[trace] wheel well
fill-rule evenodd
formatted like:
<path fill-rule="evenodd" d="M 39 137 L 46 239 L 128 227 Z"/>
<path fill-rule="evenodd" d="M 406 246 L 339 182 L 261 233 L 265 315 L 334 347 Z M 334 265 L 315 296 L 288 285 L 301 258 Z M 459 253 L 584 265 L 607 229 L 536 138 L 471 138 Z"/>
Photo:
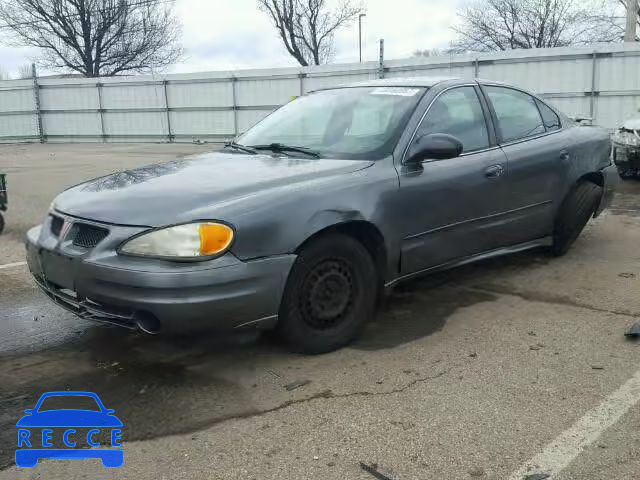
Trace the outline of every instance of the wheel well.
<path fill-rule="evenodd" d="M 379 281 L 382 285 L 386 275 L 387 253 L 384 238 L 378 228 L 370 222 L 358 220 L 354 220 L 329 226 L 317 232 L 308 238 L 300 245 L 296 248 L 295 253 L 297 254 L 310 243 L 323 236 L 334 233 L 338 233 L 350 236 L 362 244 L 367 250 L 373 259 L 378 273 Z"/>
<path fill-rule="evenodd" d="M 605 186 L 604 185 L 604 178 L 602 173 L 600 172 L 590 172 L 580 177 L 579 181 L 580 180 L 585 180 L 595 184 L 601 187 Z"/>

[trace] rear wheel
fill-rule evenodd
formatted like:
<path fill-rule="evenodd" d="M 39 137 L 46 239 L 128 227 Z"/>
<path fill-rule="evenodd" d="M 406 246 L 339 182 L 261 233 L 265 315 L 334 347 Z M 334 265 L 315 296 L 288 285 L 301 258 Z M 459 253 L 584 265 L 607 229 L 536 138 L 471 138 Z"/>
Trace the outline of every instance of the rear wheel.
<path fill-rule="evenodd" d="M 596 209 L 599 201 L 602 196 L 602 188 L 588 181 L 580 181 L 574 186 L 561 205 L 554 225 L 553 244 L 550 251 L 556 256 L 560 256 L 566 253 L 577 238 Z"/>
<path fill-rule="evenodd" d="M 373 260 L 363 245 L 351 237 L 340 234 L 329 234 L 304 247 L 293 266 L 288 279 L 280 309 L 277 329 L 279 334 L 294 351 L 313 354 L 331 351 L 341 347 L 353 340 L 366 320 L 372 316 L 375 307 L 377 287 L 377 275 Z"/>
<path fill-rule="evenodd" d="M 3 216 L 0 212 L 0 235 L 3 231 L 5 226 L 5 221 Z"/>

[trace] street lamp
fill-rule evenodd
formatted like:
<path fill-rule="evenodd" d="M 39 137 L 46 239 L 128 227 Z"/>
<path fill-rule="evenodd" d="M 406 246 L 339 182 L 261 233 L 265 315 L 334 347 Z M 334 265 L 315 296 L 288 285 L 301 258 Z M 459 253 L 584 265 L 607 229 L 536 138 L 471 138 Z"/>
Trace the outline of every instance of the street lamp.
<path fill-rule="evenodd" d="M 362 18 L 366 16 L 366 14 L 365 13 L 361 13 L 358 18 L 359 30 L 359 62 L 362 63 Z"/>

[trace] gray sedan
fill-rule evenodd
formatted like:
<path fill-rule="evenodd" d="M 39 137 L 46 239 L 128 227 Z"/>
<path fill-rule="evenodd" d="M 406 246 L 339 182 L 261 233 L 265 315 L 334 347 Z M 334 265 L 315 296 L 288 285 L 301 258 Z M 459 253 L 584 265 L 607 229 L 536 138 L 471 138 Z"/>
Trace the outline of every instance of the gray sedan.
<path fill-rule="evenodd" d="M 207 329 L 274 328 L 294 350 L 312 353 L 326 352 L 349 343 L 374 312 L 377 297 L 401 281 L 430 272 L 525 249 L 544 247 L 557 256 L 566 253 L 589 219 L 608 206 L 618 175 L 610 160 L 609 133 L 597 127 L 579 126 L 541 99 L 518 88 L 492 82 L 451 79 L 419 78 L 379 80 L 314 92 L 286 104 L 219 151 L 117 173 L 70 188 L 55 199 L 45 222 L 27 233 L 27 261 L 37 284 L 59 305 L 85 318 L 156 334 Z"/>

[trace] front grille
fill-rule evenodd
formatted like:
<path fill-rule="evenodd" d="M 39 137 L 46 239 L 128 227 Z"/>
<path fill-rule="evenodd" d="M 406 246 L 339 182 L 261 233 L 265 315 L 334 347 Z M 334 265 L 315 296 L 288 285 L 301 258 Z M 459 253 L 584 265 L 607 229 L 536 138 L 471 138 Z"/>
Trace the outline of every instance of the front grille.
<path fill-rule="evenodd" d="M 72 245 L 89 249 L 93 248 L 107 236 L 109 232 L 107 229 L 87 224 L 79 223 L 75 223 L 72 228 L 72 231 L 70 235 L 73 240 Z"/>
<path fill-rule="evenodd" d="M 57 216 L 53 215 L 51 215 L 51 232 L 55 237 L 59 237 L 61 231 L 64 224 L 64 220 L 61 218 Z"/>

